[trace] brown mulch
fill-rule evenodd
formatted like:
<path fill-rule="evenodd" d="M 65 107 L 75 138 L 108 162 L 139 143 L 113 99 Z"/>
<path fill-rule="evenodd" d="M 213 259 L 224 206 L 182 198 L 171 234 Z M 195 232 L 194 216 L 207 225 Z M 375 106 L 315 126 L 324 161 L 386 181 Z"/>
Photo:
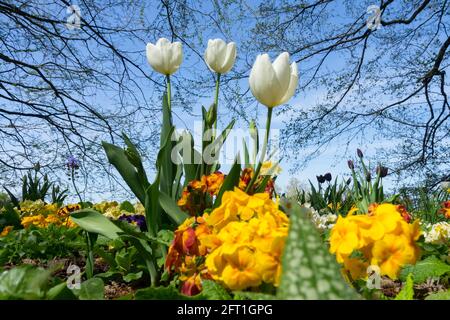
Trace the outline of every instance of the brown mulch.
<path fill-rule="evenodd" d="M 114 281 L 111 281 L 109 284 L 105 285 L 105 299 L 110 300 L 119 298 L 128 294 L 133 293 L 137 290 L 127 284 Z"/>
<path fill-rule="evenodd" d="M 430 279 L 426 282 L 421 284 L 414 284 L 414 299 L 424 299 L 430 294 L 448 290 L 445 285 L 439 282 L 439 280 L 434 280 Z M 402 282 L 397 280 L 392 280 L 386 277 L 383 277 L 381 283 L 381 291 L 386 297 L 393 298 L 399 293 L 402 288 Z"/>

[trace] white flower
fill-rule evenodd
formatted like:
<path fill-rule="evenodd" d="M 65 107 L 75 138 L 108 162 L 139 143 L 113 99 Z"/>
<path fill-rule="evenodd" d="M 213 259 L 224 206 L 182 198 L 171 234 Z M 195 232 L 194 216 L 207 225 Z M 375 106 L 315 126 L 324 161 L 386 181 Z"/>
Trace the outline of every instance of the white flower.
<path fill-rule="evenodd" d="M 251 91 L 255 98 L 261 103 L 270 108 L 286 103 L 294 94 L 298 83 L 298 73 L 297 64 L 294 62 L 289 66 L 289 53 L 284 52 L 277 57 L 272 64 L 269 57 L 267 54 L 258 55 L 251 71 L 249 81 Z"/>
<path fill-rule="evenodd" d="M 162 74 L 166 75 L 170 75 L 177 71 L 182 61 L 183 57 L 182 48 L 182 44 L 178 42 L 171 43 L 168 39 L 164 38 L 160 38 L 155 45 L 149 42 L 146 47 L 146 54 L 148 62 L 154 70 Z"/>
<path fill-rule="evenodd" d="M 439 244 L 444 244 L 450 242 L 450 223 L 446 222 L 441 222 L 431 225 L 429 224 L 424 226 L 424 233 L 425 241 L 426 243 Z"/>
<path fill-rule="evenodd" d="M 260 174 L 261 175 L 265 175 L 278 176 L 281 172 L 282 171 L 281 167 L 278 163 L 274 163 L 271 161 L 264 161 L 261 167 Z"/>
<path fill-rule="evenodd" d="M 221 39 L 210 39 L 206 50 L 204 56 L 205 61 L 211 70 L 221 74 L 224 74 L 230 71 L 233 66 L 235 62 L 236 56 L 236 46 L 234 42 L 227 43 Z"/>
<path fill-rule="evenodd" d="M 450 181 L 445 181 L 441 182 L 441 188 L 444 190 L 450 190 Z"/>

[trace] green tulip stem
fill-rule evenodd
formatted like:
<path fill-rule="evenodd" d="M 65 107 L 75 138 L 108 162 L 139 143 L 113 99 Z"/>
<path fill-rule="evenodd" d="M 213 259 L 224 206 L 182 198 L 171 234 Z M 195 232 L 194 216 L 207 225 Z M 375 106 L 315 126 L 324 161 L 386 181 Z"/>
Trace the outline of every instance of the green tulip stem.
<path fill-rule="evenodd" d="M 265 158 L 266 151 L 268 143 L 270 129 L 273 109 L 269 107 L 268 106 L 268 111 L 267 115 L 266 126 L 265 137 L 262 149 L 260 158 L 253 176 L 245 190 L 247 192 L 249 191 L 255 182 L 258 177 L 260 171 Z"/>
<path fill-rule="evenodd" d="M 167 91 L 167 100 L 169 109 L 171 112 L 171 88 L 170 75 L 166 75 Z"/>
<path fill-rule="evenodd" d="M 214 102 L 215 106 L 214 105 L 216 112 L 215 111 L 214 126 L 214 134 L 217 128 L 217 120 L 218 104 L 219 94 L 220 82 L 221 74 L 219 73 L 217 73 L 217 77 L 215 89 L 215 98 Z"/>

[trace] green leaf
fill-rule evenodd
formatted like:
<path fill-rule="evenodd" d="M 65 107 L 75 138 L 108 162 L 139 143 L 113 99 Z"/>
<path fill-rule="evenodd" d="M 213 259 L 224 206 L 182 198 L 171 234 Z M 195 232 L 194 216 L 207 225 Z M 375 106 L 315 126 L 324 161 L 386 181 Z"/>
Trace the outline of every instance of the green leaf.
<path fill-rule="evenodd" d="M 177 288 L 171 286 L 166 287 L 150 287 L 143 289 L 137 290 L 135 294 L 135 300 L 196 300 L 201 299 L 200 295 L 192 297 L 186 296 L 180 293 Z"/>
<path fill-rule="evenodd" d="M 145 199 L 145 188 L 142 184 L 138 173 L 135 167 L 130 162 L 126 156 L 125 151 L 121 148 L 111 144 L 102 141 L 102 145 L 107 155 L 109 161 L 117 170 L 131 190 L 134 193 L 141 203 L 144 203 Z"/>
<path fill-rule="evenodd" d="M 47 284 L 50 277 L 50 271 L 28 265 L 24 265 L 2 272 L 0 275 L 0 300 L 27 300 L 44 299 L 47 289 Z"/>
<path fill-rule="evenodd" d="M 129 273 L 123 276 L 123 280 L 126 282 L 129 282 L 137 280 L 141 278 L 144 272 L 140 271 L 136 273 Z"/>
<path fill-rule="evenodd" d="M 124 151 L 129 161 L 136 167 L 138 175 L 140 182 L 144 189 L 149 185 L 148 179 L 146 173 L 146 172 L 143 166 L 141 156 L 135 145 L 132 142 L 125 133 L 122 133 L 122 136 L 127 147 L 128 148 Z"/>
<path fill-rule="evenodd" d="M 228 174 L 225 178 L 221 188 L 217 196 L 213 206 L 213 209 L 219 206 L 220 206 L 222 197 L 225 191 L 231 190 L 235 189 L 233 188 L 238 185 L 240 177 L 241 171 L 241 166 L 238 160 L 239 160 L 239 154 L 238 154 L 233 165 Z"/>
<path fill-rule="evenodd" d="M 230 294 L 229 294 L 225 288 L 216 282 L 215 281 L 207 280 L 203 280 L 202 283 L 202 290 L 201 294 L 202 298 L 210 300 L 230 300 L 231 298 Z"/>
<path fill-rule="evenodd" d="M 404 285 L 400 292 L 397 295 L 394 300 L 413 300 L 414 296 L 414 290 L 413 285 L 414 287 L 413 275 L 411 272 L 407 277 Z"/>
<path fill-rule="evenodd" d="M 277 291 L 277 298 L 284 299 L 328 300 L 343 299 L 355 299 L 359 297 L 354 290 L 346 283 L 342 276 L 340 268 L 335 259 L 328 251 L 315 227 L 307 217 L 309 213 L 308 209 L 294 205 L 288 212 L 290 219 L 290 227 L 282 259 L 282 268 L 283 272 L 280 286 Z"/>
<path fill-rule="evenodd" d="M 194 148 L 194 140 L 192 136 L 189 132 L 183 132 L 181 138 L 182 136 L 181 145 L 181 154 L 183 159 L 184 175 L 184 187 L 191 181 L 201 177 L 197 177 L 197 173 L 199 169 L 202 155 Z"/>
<path fill-rule="evenodd" d="M 81 286 L 79 290 L 73 290 L 78 296 L 80 300 L 103 300 L 104 298 L 104 283 L 102 279 L 98 278 L 92 278 L 90 279 L 85 281 L 81 283 Z"/>
<path fill-rule="evenodd" d="M 424 299 L 426 300 L 450 300 L 450 290 L 446 290 L 448 291 L 434 293 L 429 295 Z"/>
<path fill-rule="evenodd" d="M 236 291 L 232 293 L 236 296 L 241 300 L 247 299 L 250 300 L 275 300 L 278 298 L 274 295 L 264 293 L 254 292 Z"/>
<path fill-rule="evenodd" d="M 125 201 L 120 204 L 120 210 L 126 211 L 131 213 L 135 213 L 135 209 L 133 205 L 128 201 Z"/>
<path fill-rule="evenodd" d="M 211 144 L 214 149 L 218 149 L 214 156 L 215 159 L 217 160 L 218 155 L 219 157 L 220 150 L 225 142 L 235 123 L 235 122 L 234 118 L 228 125 L 220 134 Z M 214 161 L 213 165 L 208 165 L 208 170 L 205 174 L 209 174 L 214 172 L 217 171 L 217 170 L 219 166 L 219 162 L 218 161 Z"/>
<path fill-rule="evenodd" d="M 63 282 L 51 288 L 47 293 L 46 298 L 49 300 L 76 300 L 77 298 L 71 290 L 67 287 L 67 282 Z"/>
<path fill-rule="evenodd" d="M 424 260 L 420 261 L 414 265 L 407 265 L 401 270 L 400 277 L 401 281 L 405 281 L 409 273 L 413 273 L 414 283 L 421 283 L 425 282 L 428 278 L 444 276 L 443 275 L 450 272 L 450 265 L 442 261 L 435 256 L 430 256 Z"/>
<path fill-rule="evenodd" d="M 82 209 L 71 214 L 71 219 L 83 229 L 91 233 L 100 234 L 110 239 L 115 239 L 120 235 L 117 235 L 123 231 L 107 218 L 100 213 L 92 209 Z"/>
<path fill-rule="evenodd" d="M 179 225 L 184 222 L 188 217 L 189 219 L 189 215 L 180 209 L 173 199 L 166 194 L 162 192 L 160 192 L 159 197 L 159 202 L 164 211 Z"/>

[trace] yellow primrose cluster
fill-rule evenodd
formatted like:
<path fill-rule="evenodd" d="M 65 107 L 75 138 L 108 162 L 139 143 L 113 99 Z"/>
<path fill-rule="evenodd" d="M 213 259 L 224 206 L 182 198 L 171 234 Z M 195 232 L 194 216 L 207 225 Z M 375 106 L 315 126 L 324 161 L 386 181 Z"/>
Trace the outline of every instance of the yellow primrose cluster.
<path fill-rule="evenodd" d="M 379 267 L 382 275 L 386 275 L 392 279 L 396 279 L 401 267 L 407 264 L 414 264 L 419 256 L 419 249 L 416 242 L 420 235 L 420 228 L 418 219 L 411 224 L 407 222 L 408 218 L 403 208 L 389 203 L 371 205 L 367 214 L 359 215 L 349 215 L 345 217 L 339 216 L 330 234 L 330 252 L 336 255 L 337 262 L 344 264 L 344 269 L 354 280 L 367 277 L 367 269 L 371 264 Z"/>
<path fill-rule="evenodd" d="M 58 209 L 58 205 L 54 203 L 50 204 L 43 202 L 45 201 L 39 200 L 34 201 L 30 200 L 25 200 L 19 203 L 20 207 L 20 211 L 18 213 L 22 216 L 41 215 L 46 216 L 50 214 L 55 214 Z"/>
<path fill-rule="evenodd" d="M 103 201 L 93 205 L 93 209 L 114 220 L 117 220 L 120 216 L 125 215 L 145 215 L 145 209 L 143 205 L 139 202 L 134 204 L 134 212 L 129 212 L 120 208 L 120 204 L 116 201 Z"/>
<path fill-rule="evenodd" d="M 286 215 L 278 209 L 278 204 L 271 200 L 268 193 L 260 193 L 249 195 L 236 187 L 233 191 L 225 192 L 220 206 L 211 212 L 210 216 L 206 220 L 212 227 L 213 240 L 206 244 L 210 247 L 211 252 L 207 257 L 205 263 L 212 278 L 222 283 L 227 287 L 233 290 L 241 290 L 258 286 L 264 282 L 278 286 L 281 273 L 281 256 L 288 230 L 289 221 Z"/>
<path fill-rule="evenodd" d="M 260 193 L 249 195 L 237 187 L 232 191 L 228 191 L 223 194 L 221 205 L 209 214 L 205 214 L 201 217 L 189 219 L 179 227 L 175 234 L 175 238 L 170 248 L 166 263 L 168 269 L 177 271 L 184 275 L 189 274 L 182 286 L 182 293 L 189 293 L 188 288 L 194 287 L 196 293 L 201 289 L 199 280 L 212 278 L 232 290 L 243 290 L 248 288 L 257 287 L 263 283 L 278 285 L 281 273 L 281 256 L 288 230 L 289 221 L 287 216 L 278 209 L 278 203 L 272 201 L 268 193 Z M 195 263 L 196 268 L 189 267 Z M 192 272 L 186 274 L 187 269 Z"/>
<path fill-rule="evenodd" d="M 70 218 L 70 213 L 80 209 L 80 205 L 76 204 L 70 204 L 59 209 L 55 206 L 53 211 L 46 212 L 38 211 L 37 215 L 34 212 L 26 211 L 26 215 L 21 217 L 21 223 L 24 228 L 28 228 L 32 225 L 42 228 L 45 228 L 52 224 L 58 226 L 64 226 L 72 228 L 77 226 Z M 20 207 L 22 212 L 22 204 Z"/>

